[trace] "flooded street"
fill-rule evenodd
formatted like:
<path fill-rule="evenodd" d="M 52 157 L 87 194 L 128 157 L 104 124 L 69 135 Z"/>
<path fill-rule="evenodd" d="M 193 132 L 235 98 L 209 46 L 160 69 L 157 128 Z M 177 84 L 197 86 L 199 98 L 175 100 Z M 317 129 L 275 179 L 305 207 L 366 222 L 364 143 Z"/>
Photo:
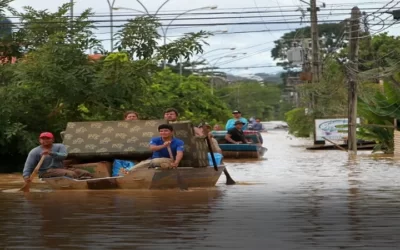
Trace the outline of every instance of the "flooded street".
<path fill-rule="evenodd" d="M 263 160 L 246 162 L 231 160 L 227 163 L 228 170 L 238 185 L 226 186 L 223 174 L 215 188 L 190 190 L 186 192 L 174 191 L 112 191 L 50 192 L 42 185 L 32 185 L 43 192 L 33 192 L 26 195 L 13 192 L 0 192 L 0 249 L 197 249 L 398 249 L 400 242 L 398 235 L 400 230 L 400 187 L 399 183 L 400 165 L 388 157 L 373 157 L 366 151 L 360 151 L 356 160 L 349 160 L 347 153 L 339 150 L 323 151 L 307 151 L 304 145 L 310 145 L 310 141 L 288 137 L 286 131 L 272 131 L 264 135 L 264 144 L 268 149 Z M 2 175 L 0 189 L 14 189 L 23 186 L 20 177 L 15 175 Z"/>

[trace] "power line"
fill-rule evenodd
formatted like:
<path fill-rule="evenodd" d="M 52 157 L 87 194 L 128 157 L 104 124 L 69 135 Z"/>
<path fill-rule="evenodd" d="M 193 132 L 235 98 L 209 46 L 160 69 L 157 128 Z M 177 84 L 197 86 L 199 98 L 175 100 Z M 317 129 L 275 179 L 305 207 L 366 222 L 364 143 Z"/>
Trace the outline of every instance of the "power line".
<path fill-rule="evenodd" d="M 204 15 L 225 15 L 234 14 L 238 15 L 249 14 L 272 13 L 287 13 L 292 12 L 296 13 L 299 12 L 297 5 L 294 9 L 286 10 L 281 9 L 273 10 L 269 7 L 262 7 L 264 8 L 259 7 L 258 10 L 252 11 L 240 11 L 210 12 L 192 12 L 185 14 L 185 16 Z M 373 10 L 373 13 L 379 13 L 376 11 L 383 11 L 380 13 L 386 13 L 384 12 L 391 9 L 391 7 L 379 7 L 381 8 L 373 7 L 369 7 L 367 8 L 363 8 L 363 10 Z M 146 16 L 146 14 L 134 12 L 131 12 L 134 14 L 116 14 L 112 16 L 126 16 L 135 17 Z M 157 16 L 176 16 L 182 14 L 182 12 L 175 13 L 158 13 Z M 109 17 L 109 14 L 92 14 L 94 15 L 89 15 L 89 17 Z M 4 16 L 4 18 L 10 19 L 14 19 L 21 18 L 21 16 Z M 335 8 L 334 11 L 349 11 L 349 8 Z M 320 13 L 325 12 L 331 12 L 331 10 L 325 9 L 320 9 Z M 61 17 L 69 18 L 72 16 L 66 15 Z M 77 15 L 76 18 L 81 16 Z M 266 10 L 259 10 L 264 9 Z"/>
<path fill-rule="evenodd" d="M 205 20 L 209 20 L 230 19 L 245 19 L 258 18 L 261 16 L 249 16 L 245 17 L 214 17 L 194 18 L 186 18 L 176 19 L 175 20 L 176 21 L 181 21 L 186 20 L 184 21 Z M 40 24 L 49 24 L 53 23 L 56 24 L 60 24 L 71 23 L 69 19 L 64 21 L 44 21 L 24 22 L 16 22 L 11 24 L 23 24 L 27 23 Z M 95 20 L 79 21 L 80 24 L 81 23 L 95 23 L 110 22 L 110 20 L 108 19 L 97 19 L 99 20 L 93 19 Z M 113 19 L 113 22 L 127 22 L 130 20 L 128 19 Z M 164 21 L 173 20 L 175 19 L 172 19 L 164 19 L 160 20 L 157 21 Z M 282 17 L 280 16 L 264 16 L 265 18 L 274 17 Z M 272 19 L 274 20 L 268 20 L 269 22 L 274 21 L 276 22 L 280 20 L 278 20 Z M 296 18 L 292 18 L 288 20 L 296 20 L 298 19 Z M 72 21 L 72 23 L 74 23 L 79 22 L 77 21 Z M 299 17 L 301 16 L 292 15 L 295 17 Z M 341 14 L 344 15 L 348 15 L 346 14 Z M 12 25 L 10 24 L 5 24 L 8 25 Z"/>
<path fill-rule="evenodd" d="M 297 24 L 300 22 L 296 21 L 273 21 L 259 22 L 253 21 L 255 22 L 230 22 L 208 23 L 194 23 L 190 24 L 188 23 L 184 23 L 165 25 L 161 24 L 161 26 L 165 27 L 169 26 L 170 27 L 186 27 L 207 26 L 216 26 L 237 25 L 253 25 L 274 24 Z M 48 21 L 50 22 L 44 21 L 46 22 L 33 22 L 29 24 L 69 24 L 69 22 L 54 22 Z M 318 23 L 327 23 L 325 24 L 333 23 L 331 24 L 343 22 L 345 20 L 326 20 L 322 21 L 318 21 Z M 92 25 L 96 28 L 110 27 L 110 25 Z M 94 23 L 107 22 L 109 22 L 109 20 L 103 20 L 99 21 L 95 21 Z M 115 25 L 111 27 L 125 27 L 125 25 Z M 18 25 L 22 26 L 26 23 L 20 23 L 16 25 Z M 312 23 L 311 21 L 307 21 L 306 23 Z M 213 20 L 211 17 L 209 20 Z M 39 28 L 43 28 L 41 27 L 36 27 Z M 377 24 L 373 24 L 371 25 L 375 25 Z M 142 25 L 138 25 L 136 26 L 140 26 Z"/>
<path fill-rule="evenodd" d="M 255 15 L 258 14 L 263 13 L 267 14 L 269 12 L 265 12 L 261 11 L 259 12 L 254 12 L 248 13 L 244 12 L 230 13 L 230 15 L 236 15 L 234 14 L 238 15 L 236 16 L 210 17 L 214 19 L 233 18 L 243 18 L 254 17 L 252 18 L 259 17 L 282 17 L 282 15 L 271 15 L 265 16 Z M 160 21 L 181 20 L 200 20 L 206 18 L 211 18 L 209 17 L 211 13 L 209 13 L 203 14 L 209 16 L 207 17 L 198 17 L 188 18 L 185 16 L 189 16 L 193 15 L 189 13 L 184 16 L 177 18 L 172 18 L 174 17 L 168 18 L 169 17 L 161 18 L 156 19 Z M 141 17 L 146 15 L 138 15 L 118 14 L 114 14 L 113 17 Z M 96 15 L 92 15 L 88 16 L 89 18 L 104 17 L 109 17 L 109 15 L 100 15 L 94 14 Z M 289 16 L 300 17 L 303 15 L 299 14 L 295 14 L 298 11 L 294 11 L 293 10 L 294 14 L 289 14 L 285 14 L 285 16 Z M 22 18 L 17 16 L 13 16 L 11 17 L 5 17 L 3 18 L 12 19 L 20 19 Z M 331 11 L 330 13 L 321 13 L 318 15 L 326 16 L 324 15 L 328 16 L 332 15 Z M 345 12 L 341 13 L 339 12 L 334 14 L 347 15 L 351 13 L 349 12 Z M 67 20 L 71 17 L 64 16 L 60 18 L 64 18 Z M 249 15 L 247 16 L 243 16 L 243 14 L 254 14 L 253 16 Z M 211 15 L 219 16 L 218 12 Z M 375 12 L 378 13 L 387 13 L 385 12 Z M 77 18 L 81 16 L 73 16 Z M 227 14 L 220 14 L 223 15 L 229 15 Z M 272 12 L 275 13 L 277 12 Z"/>
<path fill-rule="evenodd" d="M 387 2 L 385 1 L 378 1 L 374 2 L 349 2 L 335 3 L 331 4 L 327 3 L 326 4 L 327 7 L 348 6 L 352 6 L 357 5 L 361 6 L 362 5 L 374 5 L 383 4 Z M 278 6 L 258 6 L 258 8 L 251 6 L 253 7 L 243 7 L 223 8 L 218 8 L 218 10 L 242 10 L 240 11 L 247 9 L 265 9 L 278 8 Z M 175 10 L 171 9 L 169 10 L 160 10 L 158 14 L 168 13 L 172 12 L 173 13 L 182 12 L 186 10 Z M 284 8 L 296 8 L 300 5 L 282 5 L 279 7 Z M 149 11 L 150 14 L 156 12 L 154 11 Z M 104 13 L 106 12 L 102 12 L 100 13 Z M 126 13 L 128 12 L 124 12 L 122 13 Z"/>

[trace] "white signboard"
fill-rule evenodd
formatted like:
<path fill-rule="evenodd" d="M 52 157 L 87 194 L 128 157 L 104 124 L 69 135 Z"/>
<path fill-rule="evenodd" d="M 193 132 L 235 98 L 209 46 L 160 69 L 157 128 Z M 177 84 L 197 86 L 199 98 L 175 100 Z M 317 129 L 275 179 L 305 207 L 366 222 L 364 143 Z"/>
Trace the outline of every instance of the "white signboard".
<path fill-rule="evenodd" d="M 324 141 L 323 137 L 324 137 L 330 140 L 344 140 L 348 137 L 347 130 L 347 126 L 343 128 L 343 125 L 347 125 L 348 124 L 348 120 L 347 118 L 344 118 L 340 119 L 316 119 L 315 122 L 316 141 Z M 357 122 L 359 125 L 360 121 L 360 118 L 357 118 Z"/>

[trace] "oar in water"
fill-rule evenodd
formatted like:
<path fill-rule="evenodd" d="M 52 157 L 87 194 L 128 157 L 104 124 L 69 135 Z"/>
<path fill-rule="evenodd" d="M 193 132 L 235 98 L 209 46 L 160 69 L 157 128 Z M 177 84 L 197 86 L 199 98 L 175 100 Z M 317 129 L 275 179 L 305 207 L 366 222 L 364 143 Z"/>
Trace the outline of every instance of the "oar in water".
<path fill-rule="evenodd" d="M 188 190 L 188 186 L 183 180 L 179 172 L 178 167 L 178 165 L 176 171 L 177 175 L 177 179 L 178 185 L 181 190 Z M 170 147 L 169 145 L 167 148 L 171 159 L 172 159 L 173 162 L 174 160 L 174 159 L 171 148 Z"/>
<path fill-rule="evenodd" d="M 30 184 L 31 182 L 37 174 L 46 156 L 44 155 L 43 154 L 39 162 L 33 171 L 29 178 L 29 181 L 27 182 L 25 182 L 24 186 L 18 191 L 29 192 L 30 190 Z"/>
<path fill-rule="evenodd" d="M 218 171 L 218 167 L 215 158 L 212 148 L 210 139 L 206 135 L 206 140 L 209 150 L 213 163 L 214 167 L 215 170 Z M 224 173 L 226 177 L 226 184 L 229 185 L 233 185 L 237 183 L 232 179 L 232 178 L 226 168 L 225 166 L 224 171 Z"/>

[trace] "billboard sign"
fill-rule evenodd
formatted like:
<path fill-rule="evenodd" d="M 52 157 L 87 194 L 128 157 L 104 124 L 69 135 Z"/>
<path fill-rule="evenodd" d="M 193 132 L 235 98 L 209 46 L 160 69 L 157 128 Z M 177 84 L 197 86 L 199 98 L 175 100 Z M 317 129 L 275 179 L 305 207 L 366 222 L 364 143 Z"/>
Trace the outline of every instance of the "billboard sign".
<path fill-rule="evenodd" d="M 337 119 L 316 119 L 315 122 L 316 141 L 326 141 L 322 138 L 324 137 L 330 140 L 344 140 L 347 138 L 348 134 L 347 129 L 348 119 L 346 118 L 341 118 Z M 361 123 L 360 122 L 360 118 L 357 118 L 357 124 Z"/>

